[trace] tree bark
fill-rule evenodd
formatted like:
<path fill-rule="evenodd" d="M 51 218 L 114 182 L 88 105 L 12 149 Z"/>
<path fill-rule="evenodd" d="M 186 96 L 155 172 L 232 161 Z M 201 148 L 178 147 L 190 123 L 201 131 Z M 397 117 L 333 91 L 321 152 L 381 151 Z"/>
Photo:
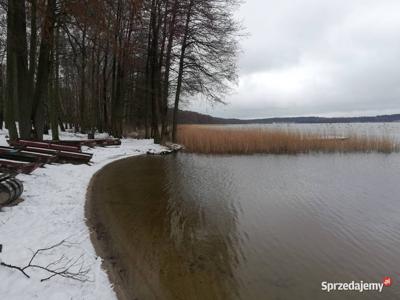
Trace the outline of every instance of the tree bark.
<path fill-rule="evenodd" d="M 5 88 L 3 72 L 3 66 L 4 65 L 0 64 L 0 130 L 4 129 L 3 128 L 4 114 L 4 104 Z"/>
<path fill-rule="evenodd" d="M 15 103 L 17 98 L 16 73 L 16 62 L 15 45 L 16 41 L 15 32 L 15 5 L 14 0 L 8 0 L 7 23 L 7 93 L 5 103 L 5 117 L 6 127 L 9 132 L 9 137 L 12 141 L 18 138 L 18 133 L 15 122 Z"/>
<path fill-rule="evenodd" d="M 50 57 L 50 52 L 53 45 L 53 34 L 55 19 L 55 14 L 56 0 L 49 0 L 47 4 L 45 19 L 43 24 L 39 58 L 37 78 L 34 96 L 33 111 L 32 119 L 34 120 L 34 137 L 42 141 L 45 127 L 45 104 L 48 94 L 48 84 L 51 65 L 52 61 Z"/>
<path fill-rule="evenodd" d="M 28 84 L 27 88 L 28 92 L 28 99 L 30 103 L 29 112 L 31 115 L 29 116 L 30 126 L 32 127 L 32 121 L 33 123 L 32 114 L 32 107 L 34 91 L 35 83 L 35 75 L 37 64 L 36 59 L 37 61 L 37 0 L 31 0 L 31 11 L 30 28 L 31 32 L 30 34 L 29 61 L 28 80 Z M 31 127 L 30 131 L 32 131 Z"/>
<path fill-rule="evenodd" d="M 187 12 L 186 19 L 184 34 L 182 41 L 181 48 L 180 58 L 179 63 L 179 68 L 178 75 L 176 92 L 174 105 L 173 118 L 173 123 L 172 140 L 175 144 L 177 141 L 177 125 L 179 109 L 180 96 L 182 87 L 182 82 L 184 71 L 184 62 L 187 44 L 187 40 L 189 32 L 189 27 L 191 20 L 192 8 L 193 4 L 193 0 L 190 0 Z"/>
<path fill-rule="evenodd" d="M 160 28 L 159 21 L 157 18 L 157 13 L 159 13 L 159 4 L 154 0 L 153 0 L 152 5 L 151 20 L 152 40 L 149 53 L 150 61 L 150 86 L 152 121 L 151 125 L 152 137 L 156 143 L 160 143 L 159 120 L 159 115 L 158 117 L 159 109 L 159 99 L 158 101 L 160 80 L 158 64 L 158 54 L 159 32 Z"/>
<path fill-rule="evenodd" d="M 108 116 L 108 112 L 107 105 L 108 107 L 107 94 L 107 86 L 108 82 L 107 77 L 108 55 L 109 44 L 107 43 L 104 60 L 103 71 L 102 70 L 103 74 L 102 73 L 103 79 L 103 115 L 102 130 L 107 130 L 109 129 L 108 122 L 109 117 Z"/>
<path fill-rule="evenodd" d="M 80 76 L 81 74 L 80 83 L 80 96 L 79 100 L 80 110 L 80 120 L 81 132 L 83 133 L 87 130 L 86 111 L 86 65 L 87 61 L 86 54 L 86 25 L 82 33 L 81 50 L 81 69 Z"/>
<path fill-rule="evenodd" d="M 27 43 L 26 20 L 26 12 L 25 1 L 15 1 L 15 13 L 14 17 L 15 27 L 15 37 L 16 41 L 15 48 L 16 59 L 17 81 L 18 97 L 17 102 L 19 129 L 19 134 L 21 138 L 26 139 L 30 137 L 32 127 L 30 118 L 31 106 L 31 102 L 28 96 L 28 54 Z"/>
<path fill-rule="evenodd" d="M 168 129 L 168 108 L 169 88 L 170 84 L 169 80 L 170 74 L 172 54 L 172 50 L 174 39 L 175 31 L 176 15 L 177 17 L 178 0 L 175 0 L 173 5 L 171 21 L 169 27 L 169 32 L 167 44 L 167 48 L 165 62 L 165 69 L 163 85 L 162 104 L 161 109 L 162 121 L 161 138 L 163 143 L 167 139 Z"/>
<path fill-rule="evenodd" d="M 54 45 L 55 45 L 53 58 L 54 60 L 53 77 L 51 81 L 52 83 L 50 90 L 49 104 L 50 112 L 50 122 L 52 133 L 52 140 L 59 140 L 59 127 L 58 129 L 59 121 L 59 104 L 60 100 L 59 85 L 59 30 L 57 27 L 56 31 Z"/>

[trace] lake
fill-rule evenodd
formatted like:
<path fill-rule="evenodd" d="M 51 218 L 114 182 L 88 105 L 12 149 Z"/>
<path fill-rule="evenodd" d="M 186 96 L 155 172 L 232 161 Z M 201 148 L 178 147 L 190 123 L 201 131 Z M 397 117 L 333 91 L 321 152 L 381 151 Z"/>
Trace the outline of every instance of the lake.
<path fill-rule="evenodd" d="M 102 219 L 112 237 L 111 246 L 114 255 L 120 258 L 124 267 L 121 272 L 126 289 L 130 289 L 138 299 L 357 299 L 400 299 L 400 154 L 323 154 L 288 156 L 284 155 L 213 156 L 178 153 L 177 155 L 161 157 L 153 156 L 126 159 L 109 165 L 99 173 L 94 182 L 95 200 L 103 212 Z M 394 282 L 392 287 L 384 287 L 382 293 L 372 291 L 361 293 L 356 291 L 326 292 L 321 290 L 321 282 L 381 282 L 385 276 L 391 276 Z"/>

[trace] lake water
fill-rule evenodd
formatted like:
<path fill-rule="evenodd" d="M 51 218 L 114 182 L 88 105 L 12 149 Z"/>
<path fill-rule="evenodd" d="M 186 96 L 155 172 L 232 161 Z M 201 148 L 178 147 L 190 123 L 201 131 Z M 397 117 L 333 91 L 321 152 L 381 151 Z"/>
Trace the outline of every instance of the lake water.
<path fill-rule="evenodd" d="M 113 238 L 113 248 L 123 259 L 126 284 L 135 292 L 137 299 L 322 299 L 400 299 L 400 155 L 364 154 L 333 154 L 286 156 L 261 155 L 245 156 L 210 156 L 179 153 L 173 156 L 132 158 L 114 163 L 99 174 L 94 184 L 97 194 L 96 200 L 107 213 L 106 221 Z M 385 276 L 392 276 L 393 286 L 383 288 L 383 292 L 321 292 L 321 281 L 336 282 L 381 282 Z"/>

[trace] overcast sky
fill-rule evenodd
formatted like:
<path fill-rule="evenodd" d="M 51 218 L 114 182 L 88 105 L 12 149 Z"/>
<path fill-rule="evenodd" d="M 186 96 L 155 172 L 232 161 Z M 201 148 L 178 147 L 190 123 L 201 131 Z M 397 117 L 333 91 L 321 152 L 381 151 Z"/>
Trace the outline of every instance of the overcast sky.
<path fill-rule="evenodd" d="M 329 116 L 368 115 L 400 112 L 400 0 L 248 0 L 242 6 L 238 14 L 250 36 L 241 42 L 242 52 L 239 62 L 240 76 L 238 87 L 225 100 L 230 104 L 213 107 L 203 101 L 197 102 L 184 108 L 223 117 L 253 118 L 278 116 L 315 115 Z"/>

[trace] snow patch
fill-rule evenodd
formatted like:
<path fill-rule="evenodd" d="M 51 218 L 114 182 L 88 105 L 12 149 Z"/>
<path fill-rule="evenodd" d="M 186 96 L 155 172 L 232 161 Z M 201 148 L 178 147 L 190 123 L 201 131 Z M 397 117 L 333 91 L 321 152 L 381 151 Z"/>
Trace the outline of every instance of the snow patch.
<path fill-rule="evenodd" d="M 91 178 L 97 171 L 110 162 L 127 157 L 150 153 L 161 153 L 168 150 L 164 147 L 154 144 L 152 140 L 142 140 L 124 139 L 121 146 L 92 149 L 84 146 L 83 151 L 93 153 L 92 165 L 52 164 L 36 170 L 30 175 L 19 175 L 18 177 L 24 184 L 23 202 L 14 207 L 3 208 L 0 212 L 0 242 L 3 246 L 3 250 L 0 254 L 0 260 L 6 263 L 19 266 L 27 265 L 34 251 L 54 245 L 64 240 L 68 241 L 68 246 L 59 247 L 37 258 L 40 264 L 46 265 L 53 262 L 62 256 L 72 259 L 81 257 L 85 267 L 91 268 L 88 274 L 89 281 L 81 282 L 56 276 L 44 283 L 39 280 L 47 276 L 42 272 L 30 269 L 26 270 L 32 279 L 25 278 L 21 272 L 0 266 L 0 299 L 25 300 L 35 299 L 80 300 L 114 300 L 116 296 L 105 272 L 101 267 L 102 260 L 96 256 L 94 248 L 91 243 L 89 229 L 85 224 L 84 210 L 86 198 L 86 191 Z M 86 139 L 86 135 L 82 135 L 71 133 L 61 133 L 60 139 Z M 0 145 L 6 145 L 6 131 L 0 130 Z M 105 138 L 105 134 L 95 138 Z"/>

